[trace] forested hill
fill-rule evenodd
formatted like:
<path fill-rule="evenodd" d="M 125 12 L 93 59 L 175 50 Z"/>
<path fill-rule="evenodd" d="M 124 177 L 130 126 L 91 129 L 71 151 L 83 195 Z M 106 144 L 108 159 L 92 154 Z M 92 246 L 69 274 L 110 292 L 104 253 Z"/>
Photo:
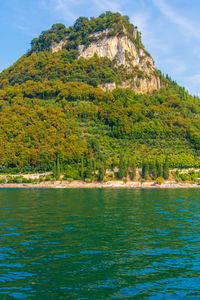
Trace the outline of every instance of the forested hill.
<path fill-rule="evenodd" d="M 171 167 L 200 167 L 200 112 L 199 99 L 189 95 L 184 88 L 180 87 L 168 77 L 166 79 L 160 72 L 155 69 L 153 60 L 142 44 L 141 35 L 135 26 L 130 23 L 128 17 L 108 12 L 96 18 L 79 18 L 72 27 L 67 28 L 62 24 L 56 24 L 31 42 L 31 49 L 14 64 L 0 74 L 0 172 L 18 172 L 49 171 L 53 169 L 54 163 L 59 161 L 64 169 L 72 169 L 73 179 L 81 177 L 81 172 L 86 172 L 88 168 L 98 168 L 103 165 L 106 169 L 119 165 L 120 156 L 126 164 L 133 160 L 139 167 L 145 159 L 150 162 L 165 162 L 166 156 Z M 108 50 L 110 45 L 114 46 L 116 42 L 123 46 L 116 57 L 112 57 Z"/>

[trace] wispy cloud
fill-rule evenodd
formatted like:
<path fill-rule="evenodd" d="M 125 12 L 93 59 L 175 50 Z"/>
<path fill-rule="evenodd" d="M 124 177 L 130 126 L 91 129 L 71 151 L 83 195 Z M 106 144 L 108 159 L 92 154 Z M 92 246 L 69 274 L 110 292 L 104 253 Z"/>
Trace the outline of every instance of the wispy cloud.
<path fill-rule="evenodd" d="M 145 33 L 149 27 L 148 24 L 149 26 L 149 14 L 146 12 L 136 12 L 131 18 L 130 20 L 133 24 L 137 26 L 140 32 L 141 31 L 144 35 Z"/>
<path fill-rule="evenodd" d="M 78 0 L 73 2 L 74 1 L 68 0 L 42 0 L 41 3 L 41 7 L 42 5 L 43 9 L 50 11 L 54 16 L 55 14 L 57 18 L 58 17 L 64 20 L 65 21 L 71 22 L 75 20 L 76 19 L 78 15 L 73 11 L 77 10 L 75 8 L 75 6 L 80 4 Z"/>
<path fill-rule="evenodd" d="M 185 86 L 189 88 L 190 92 L 194 95 L 200 96 L 199 90 L 200 82 L 200 74 L 198 73 L 190 76 L 184 76 L 182 79 L 185 84 Z"/>
<path fill-rule="evenodd" d="M 200 38 L 200 32 L 199 28 L 190 22 L 189 20 L 184 17 L 180 15 L 170 6 L 163 0 L 153 0 L 154 5 L 159 9 L 162 14 L 166 17 L 173 23 L 179 26 L 179 27 L 184 35 L 188 36 L 188 33 L 194 37 L 199 38 Z"/>
<path fill-rule="evenodd" d="M 165 40 L 160 36 L 160 31 L 163 25 L 164 24 L 160 24 L 160 20 L 159 19 L 154 17 L 151 11 L 147 10 L 145 6 L 144 6 L 142 11 L 137 11 L 132 15 L 130 19 L 133 24 L 137 26 L 139 31 L 141 31 L 142 35 L 142 39 L 145 45 L 148 48 L 155 53 L 162 53 L 166 55 L 168 55 L 171 51 L 172 45 Z"/>
<path fill-rule="evenodd" d="M 93 9 L 94 9 L 99 12 L 100 11 L 110 11 L 108 10 L 115 12 L 120 12 L 121 10 L 121 6 L 120 1 L 104 0 L 93 0 L 91 1 L 90 1 L 93 7 Z"/>
<path fill-rule="evenodd" d="M 87 14 L 84 14 L 84 16 L 90 14 L 92 15 L 101 13 L 109 10 L 113 12 L 118 12 L 116 11 L 122 12 L 121 5 L 119 0 L 91 0 L 87 1 L 87 5 L 85 0 L 75 0 L 77 1 L 71 0 L 42 0 L 42 5 L 46 10 L 50 10 L 53 14 L 54 13 L 59 17 L 64 20 L 70 22 L 75 20 L 80 14 L 80 10 L 85 11 L 87 6 Z"/>
<path fill-rule="evenodd" d="M 176 75 L 184 73 L 187 69 L 185 62 L 181 61 L 182 60 L 178 60 L 175 58 L 170 58 L 166 60 L 166 64 L 167 63 L 169 67 L 170 65 L 171 73 L 174 75 Z"/>

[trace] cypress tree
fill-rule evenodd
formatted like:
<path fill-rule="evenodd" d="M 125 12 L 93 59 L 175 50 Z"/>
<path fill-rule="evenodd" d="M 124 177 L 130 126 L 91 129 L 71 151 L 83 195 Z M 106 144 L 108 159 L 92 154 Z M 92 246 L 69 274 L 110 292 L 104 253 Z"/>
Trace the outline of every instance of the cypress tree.
<path fill-rule="evenodd" d="M 61 159 L 60 164 L 60 171 L 61 175 L 64 173 L 63 168 L 63 161 Z"/>
<path fill-rule="evenodd" d="M 81 163 L 80 176 L 83 181 L 84 178 L 84 161 L 82 157 L 81 159 Z"/>
<path fill-rule="evenodd" d="M 167 157 L 163 166 L 163 177 L 166 181 L 169 177 L 169 166 L 168 159 Z"/>
<path fill-rule="evenodd" d="M 56 171 L 57 175 L 56 173 L 56 179 L 59 180 L 60 178 L 60 163 L 59 158 L 57 158 Z"/>
<path fill-rule="evenodd" d="M 92 160 L 90 159 L 87 164 L 86 172 L 84 173 L 86 173 L 85 176 L 87 178 L 91 179 L 93 174 L 93 167 Z"/>
<path fill-rule="evenodd" d="M 93 170 L 95 174 L 96 168 L 96 161 L 97 160 L 93 159 Z"/>
<path fill-rule="evenodd" d="M 60 171 L 61 173 L 60 166 L 60 162 L 58 157 L 57 159 L 54 163 L 53 172 L 53 177 L 57 180 L 61 179 L 60 178 Z"/>
<path fill-rule="evenodd" d="M 125 168 L 124 159 L 122 155 L 120 156 L 119 169 L 119 178 L 122 179 L 123 179 L 123 178 L 125 175 Z"/>
<path fill-rule="evenodd" d="M 54 162 L 53 171 L 53 177 L 56 178 L 57 176 L 57 169 L 56 162 Z"/>
<path fill-rule="evenodd" d="M 157 165 L 156 163 L 157 167 L 157 177 L 163 177 L 163 164 L 157 161 Z"/>
<path fill-rule="evenodd" d="M 134 179 L 136 176 L 136 165 L 135 160 L 133 160 L 131 165 L 132 171 L 130 174 L 130 179 L 133 180 L 134 180 Z"/>
<path fill-rule="evenodd" d="M 105 169 L 103 164 L 99 166 L 98 173 L 98 179 L 99 181 L 103 181 L 103 180 L 105 176 Z"/>
<path fill-rule="evenodd" d="M 130 164 L 130 160 L 129 156 L 126 160 L 126 170 L 125 174 L 126 172 L 125 176 L 127 176 L 129 172 Z"/>
<path fill-rule="evenodd" d="M 148 176 L 149 166 L 148 162 L 143 162 L 142 171 L 142 178 L 146 180 L 147 180 Z"/>
<path fill-rule="evenodd" d="M 153 161 L 151 161 L 149 168 L 149 170 L 153 179 L 156 179 L 157 177 L 157 172 L 156 163 L 153 159 Z"/>

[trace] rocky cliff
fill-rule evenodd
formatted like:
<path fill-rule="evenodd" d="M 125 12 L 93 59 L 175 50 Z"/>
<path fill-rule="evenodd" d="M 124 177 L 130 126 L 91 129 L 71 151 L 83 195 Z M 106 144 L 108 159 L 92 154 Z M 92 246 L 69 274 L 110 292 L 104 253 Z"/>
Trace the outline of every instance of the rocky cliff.
<path fill-rule="evenodd" d="M 120 30 L 116 31 L 115 24 L 110 27 L 103 30 L 96 31 L 87 34 L 87 38 L 86 40 L 79 38 L 79 43 L 76 49 L 78 50 L 78 58 L 84 57 L 82 58 L 88 59 L 92 57 L 96 54 L 100 57 L 106 57 L 111 60 L 114 66 L 117 67 L 123 66 L 129 75 L 129 79 L 122 82 L 107 82 L 99 86 L 105 90 L 111 90 L 117 87 L 127 88 L 128 87 L 139 93 L 144 93 L 151 92 L 160 88 L 161 85 L 157 70 L 155 68 L 153 59 L 145 49 L 141 41 L 141 37 L 140 33 L 135 26 L 131 24 L 131 28 L 123 24 L 121 24 Z M 51 44 L 50 48 L 53 53 L 60 51 L 64 47 L 68 47 L 70 50 L 70 46 L 75 36 L 76 39 L 77 34 L 77 30 L 73 38 L 71 34 L 66 35 L 64 40 Z M 84 28 L 84 24 L 81 22 L 79 30 L 80 32 Z"/>
<path fill-rule="evenodd" d="M 141 48 L 138 49 L 130 39 L 125 34 L 120 36 L 103 37 L 106 32 L 99 33 L 99 32 L 92 35 L 98 40 L 91 42 L 88 46 L 80 45 L 78 46 L 79 57 L 83 57 L 87 59 L 92 57 L 96 53 L 100 57 L 108 57 L 117 66 L 125 66 L 127 70 L 130 74 L 135 73 L 131 79 L 124 82 L 118 85 L 118 87 L 126 88 L 128 87 L 139 93 L 151 92 L 154 90 L 160 89 L 160 78 L 156 74 L 156 70 L 154 66 L 154 62 L 150 55 L 145 51 Z M 107 83 L 100 86 L 105 90 L 111 90 L 117 87 L 116 83 Z M 136 32 L 133 32 L 133 37 L 135 37 Z"/>
<path fill-rule="evenodd" d="M 122 16 L 118 13 L 107 12 L 96 18 L 91 17 L 90 19 L 82 17 L 78 18 L 72 27 L 67 28 L 62 24 L 55 24 L 48 30 L 43 32 L 39 37 L 32 40 L 31 45 L 31 49 L 26 56 L 37 55 L 41 62 L 36 67 L 37 70 L 44 65 L 43 56 L 40 57 L 42 51 L 49 55 L 48 64 L 52 64 L 48 74 L 45 73 L 46 79 L 59 78 L 65 82 L 72 81 L 84 82 L 96 87 L 98 86 L 105 90 L 112 90 L 118 87 L 125 88 L 130 88 L 138 93 L 145 93 L 160 89 L 161 85 L 159 72 L 155 69 L 154 62 L 150 54 L 146 51 L 141 39 L 141 34 L 134 25 L 130 23 L 128 16 Z M 14 82 L 21 82 L 23 78 L 15 78 Z M 54 64 L 60 60 L 60 62 L 56 68 Z M 42 77 L 44 75 L 41 69 Z"/>

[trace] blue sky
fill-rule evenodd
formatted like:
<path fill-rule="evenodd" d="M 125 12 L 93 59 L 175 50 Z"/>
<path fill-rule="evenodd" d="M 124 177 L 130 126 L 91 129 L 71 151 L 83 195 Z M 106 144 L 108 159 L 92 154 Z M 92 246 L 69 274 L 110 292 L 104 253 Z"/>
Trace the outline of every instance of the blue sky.
<path fill-rule="evenodd" d="M 30 41 L 44 30 L 48 29 L 55 23 L 62 22 L 67 26 L 72 25 L 78 16 L 97 16 L 101 13 L 107 10 L 114 12 L 118 11 L 125 15 L 129 16 L 132 23 L 137 26 L 142 33 L 142 39 L 146 48 L 151 54 L 155 62 L 156 67 L 164 73 L 169 75 L 192 94 L 200 94 L 200 20 L 199 16 L 200 8 L 200 0 L 194 0 L 114 0 L 28 0 L 9 0 L 7 1 L 0 1 L 0 18 L 1 36 L 0 59 L 0 71 L 7 67 L 13 63 L 30 48 Z"/>

